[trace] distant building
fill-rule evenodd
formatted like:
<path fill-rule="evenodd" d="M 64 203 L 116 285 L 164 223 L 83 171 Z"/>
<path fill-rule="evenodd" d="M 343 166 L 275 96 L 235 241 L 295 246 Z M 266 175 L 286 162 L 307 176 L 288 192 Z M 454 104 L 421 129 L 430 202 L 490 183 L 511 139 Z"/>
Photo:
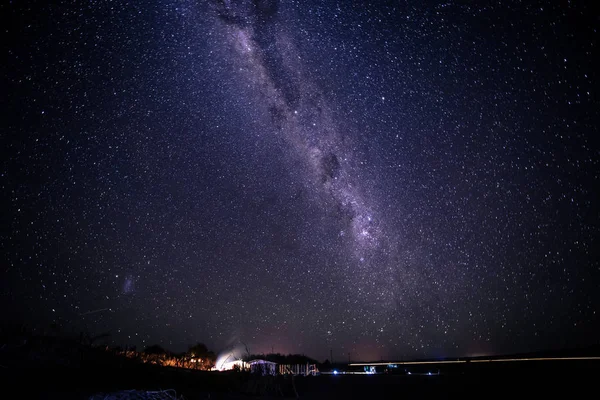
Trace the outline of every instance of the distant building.
<path fill-rule="evenodd" d="M 287 374 L 308 376 L 309 375 L 315 375 L 320 374 L 316 364 L 311 364 L 307 363 L 305 364 L 282 364 L 278 365 L 278 372 L 283 375 Z"/>
<path fill-rule="evenodd" d="M 254 359 L 246 363 L 249 365 L 251 373 L 260 373 L 263 375 L 277 375 L 277 363 L 265 360 L 259 359 Z"/>

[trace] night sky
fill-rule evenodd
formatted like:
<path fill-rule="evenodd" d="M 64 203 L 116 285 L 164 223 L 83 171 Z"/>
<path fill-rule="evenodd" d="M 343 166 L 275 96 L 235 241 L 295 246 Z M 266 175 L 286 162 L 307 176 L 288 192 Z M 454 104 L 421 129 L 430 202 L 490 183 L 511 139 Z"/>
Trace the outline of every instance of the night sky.
<path fill-rule="evenodd" d="M 251 352 L 302 353 L 323 361 L 333 355 L 334 361 L 463 356 L 510 353 L 600 344 L 600 310 L 600 187 L 598 17 L 585 2 L 471 1 L 384 1 L 371 5 L 346 1 L 136 1 L 69 1 L 59 5 L 17 1 L 2 4 L 2 151 L 0 185 L 2 194 L 0 298 L 4 322 L 23 322 L 33 329 L 55 326 L 63 332 L 110 333 L 114 346 L 159 344 L 177 352 L 200 340 L 217 353 L 244 343 Z"/>

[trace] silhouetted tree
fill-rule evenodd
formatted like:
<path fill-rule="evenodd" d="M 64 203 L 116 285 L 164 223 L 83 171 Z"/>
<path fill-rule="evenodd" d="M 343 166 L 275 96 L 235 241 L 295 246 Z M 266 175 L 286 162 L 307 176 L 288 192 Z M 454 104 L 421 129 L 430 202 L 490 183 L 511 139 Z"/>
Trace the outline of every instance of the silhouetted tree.
<path fill-rule="evenodd" d="M 187 354 L 190 358 L 195 360 L 194 364 L 194 368 L 199 369 L 209 369 L 213 367 L 215 363 L 216 359 L 215 353 L 209 350 L 205 344 L 201 343 L 197 343 L 189 348 Z"/>
<path fill-rule="evenodd" d="M 151 355 L 163 355 L 167 353 L 167 352 L 164 348 L 159 345 L 155 344 L 157 345 L 152 345 L 145 348 L 143 352 L 146 354 Z"/>
<path fill-rule="evenodd" d="M 332 365 L 328 358 L 320 365 L 319 369 L 322 371 L 329 371 L 332 369 Z"/>
<path fill-rule="evenodd" d="M 206 345 L 202 343 L 198 343 L 194 345 L 189 347 L 188 352 L 191 356 L 196 357 L 201 357 L 207 354 L 209 351 Z"/>

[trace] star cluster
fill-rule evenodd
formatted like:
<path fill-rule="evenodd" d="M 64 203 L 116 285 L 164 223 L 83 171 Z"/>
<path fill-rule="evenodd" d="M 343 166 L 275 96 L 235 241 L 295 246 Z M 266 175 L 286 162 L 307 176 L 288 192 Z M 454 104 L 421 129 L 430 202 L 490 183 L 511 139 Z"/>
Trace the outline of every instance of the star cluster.
<path fill-rule="evenodd" d="M 178 351 L 199 340 L 218 352 L 244 342 L 252 352 L 302 353 L 324 360 L 442 357 L 503 353 L 598 344 L 599 318 L 598 206 L 599 188 L 597 21 L 584 3 L 490 2 L 483 4 L 428 1 L 356 5 L 350 2 L 165 0 L 161 1 L 61 3 L 49 5 L 9 4 L 0 6 L 0 13 L 11 21 L 4 31 L 2 170 L 2 302 L 6 320 L 73 331 L 109 332 L 114 344 L 143 347 L 154 343 Z"/>

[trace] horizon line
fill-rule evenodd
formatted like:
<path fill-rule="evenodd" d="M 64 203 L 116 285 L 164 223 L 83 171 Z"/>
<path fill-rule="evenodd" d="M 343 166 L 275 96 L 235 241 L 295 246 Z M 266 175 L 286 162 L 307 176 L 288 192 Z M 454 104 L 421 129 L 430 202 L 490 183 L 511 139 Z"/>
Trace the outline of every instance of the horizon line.
<path fill-rule="evenodd" d="M 508 362 L 531 361 L 577 361 L 590 360 L 588 361 L 600 360 L 600 356 L 591 356 L 587 357 L 535 357 L 513 358 L 499 358 L 473 359 L 451 360 L 441 360 L 437 361 L 433 360 L 425 361 L 400 361 L 396 362 L 392 361 L 386 362 L 381 361 L 375 362 L 364 362 L 348 363 L 348 366 L 378 366 L 395 364 L 396 365 L 414 365 L 437 364 L 447 364 L 470 363 L 495 362 Z"/>

